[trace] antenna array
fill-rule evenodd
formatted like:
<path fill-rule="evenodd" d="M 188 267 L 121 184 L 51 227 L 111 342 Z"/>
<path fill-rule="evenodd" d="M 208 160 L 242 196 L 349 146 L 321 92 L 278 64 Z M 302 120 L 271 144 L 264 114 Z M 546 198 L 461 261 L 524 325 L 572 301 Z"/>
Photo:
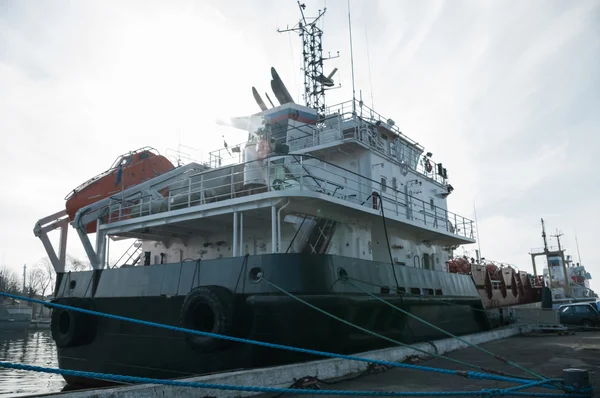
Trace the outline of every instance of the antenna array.
<path fill-rule="evenodd" d="M 294 27 L 283 30 L 277 30 L 281 33 L 293 31 L 299 33 L 302 39 L 303 50 L 302 51 L 303 59 L 304 85 L 304 92 L 303 96 L 307 106 L 317 110 L 322 116 L 325 112 L 325 90 L 334 87 L 333 75 L 337 72 L 337 67 L 327 77 L 323 73 L 323 61 L 339 57 L 339 51 L 337 56 L 331 57 L 323 58 L 322 39 L 323 31 L 317 26 L 317 22 L 322 18 L 327 9 L 319 10 L 318 16 L 314 18 L 307 18 L 304 13 L 306 6 L 298 1 L 298 5 L 301 13 L 301 19 Z"/>

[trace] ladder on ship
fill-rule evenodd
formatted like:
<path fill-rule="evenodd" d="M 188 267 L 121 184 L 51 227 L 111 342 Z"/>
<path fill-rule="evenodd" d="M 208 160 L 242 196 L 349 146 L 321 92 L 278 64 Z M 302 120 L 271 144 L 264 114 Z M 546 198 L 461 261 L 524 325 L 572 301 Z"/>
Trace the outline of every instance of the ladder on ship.
<path fill-rule="evenodd" d="M 142 257 L 142 240 L 136 239 L 123 254 L 115 263 L 111 268 L 117 268 L 126 265 L 131 266 L 135 266 L 139 262 Z M 122 261 L 123 259 L 127 259 L 123 262 Z"/>
<path fill-rule="evenodd" d="M 304 250 L 305 253 L 316 254 L 324 254 L 328 248 L 337 225 L 337 222 L 330 220 L 321 218 L 316 220 L 316 224 L 310 235 Z"/>

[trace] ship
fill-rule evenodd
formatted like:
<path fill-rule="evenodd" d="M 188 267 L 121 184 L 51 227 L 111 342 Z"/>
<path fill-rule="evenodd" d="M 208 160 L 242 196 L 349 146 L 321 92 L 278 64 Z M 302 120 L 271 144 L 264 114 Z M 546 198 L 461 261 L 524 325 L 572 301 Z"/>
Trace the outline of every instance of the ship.
<path fill-rule="evenodd" d="M 541 219 L 542 236 L 544 247 L 531 249 L 530 252 L 534 273 L 537 275 L 536 257 L 541 256 L 545 258 L 546 267 L 542 271 L 542 275 L 536 276 L 544 281 L 544 285 L 550 288 L 552 296 L 553 307 L 557 308 L 561 305 L 576 302 L 598 302 L 598 294 L 591 289 L 590 285 L 591 275 L 580 262 L 574 262 L 571 255 L 566 255 L 566 249 L 562 246 L 560 238 L 564 235 L 557 230 L 555 234 L 550 236 L 556 238 L 557 246 L 549 246 L 548 243 L 544 218 Z"/>
<path fill-rule="evenodd" d="M 454 191 L 446 166 L 434 160 L 433 154 L 401 131 L 393 119 L 384 117 L 356 98 L 334 105 L 325 104 L 325 92 L 334 87 L 334 70 L 326 75 L 323 69 L 322 31 L 317 24 L 325 10 L 311 20 L 303 18 L 291 29 L 298 32 L 304 43 L 305 104 L 295 103 L 275 68 L 271 69 L 271 86 L 277 105 L 266 95 L 268 106 L 254 86 L 251 91 L 260 111 L 249 116 L 236 117 L 221 122 L 248 132 L 247 142 L 218 149 L 210 153 L 210 161 L 174 165 L 161 158 L 137 156 L 145 175 L 129 174 L 127 184 L 116 190 L 123 157 L 93 181 L 94 191 L 75 190 L 83 200 L 36 222 L 33 233 L 40 238 L 57 273 L 53 302 L 137 319 L 259 341 L 344 354 L 362 352 L 391 346 L 390 342 L 355 329 L 297 301 L 296 297 L 353 324 L 406 344 L 446 337 L 443 333 L 388 306 L 363 292 L 371 293 L 457 336 L 484 331 L 493 327 L 473 276 L 449 271 L 456 247 L 476 243 L 475 222 L 448 209 L 447 198 Z M 189 334 L 57 308 L 52 312 L 51 331 L 57 348 L 59 368 L 164 379 L 314 360 L 316 356 Z M 75 229 L 93 270 L 65 272 L 68 226 Z M 118 239 L 134 240 L 131 248 L 118 264 L 109 264 L 108 242 Z M 108 381 L 64 376 L 69 385 L 108 385 Z M 49 232 L 60 230 L 59 247 L 51 245 Z M 154 158 L 162 163 L 148 176 Z"/>

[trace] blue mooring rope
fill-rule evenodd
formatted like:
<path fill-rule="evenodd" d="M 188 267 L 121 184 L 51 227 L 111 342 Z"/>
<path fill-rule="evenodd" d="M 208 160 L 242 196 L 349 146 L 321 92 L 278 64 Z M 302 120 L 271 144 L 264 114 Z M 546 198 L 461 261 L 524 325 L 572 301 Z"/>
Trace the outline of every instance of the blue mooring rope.
<path fill-rule="evenodd" d="M 0 367 L 78 377 L 92 378 L 122 382 L 165 385 L 179 387 L 187 387 L 207 389 L 269 393 L 315 395 L 365 396 L 409 396 L 413 397 L 428 396 L 470 396 L 481 397 L 504 396 L 551 397 L 560 397 L 587 398 L 591 396 L 587 394 L 567 394 L 524 392 L 518 392 L 507 389 L 486 389 L 478 391 L 453 391 L 449 392 L 439 391 L 420 392 L 392 391 L 366 391 L 344 390 L 322 390 L 287 388 L 265 387 L 246 386 L 190 382 L 118 375 L 101 373 L 49 368 L 37 366 L 0 362 Z M 536 382 L 522 387 L 527 388 L 539 385 L 543 382 Z"/>
<path fill-rule="evenodd" d="M 108 318 L 150 326 L 162 328 L 174 331 L 227 340 L 237 342 L 262 346 L 270 348 L 287 350 L 328 357 L 370 363 L 374 363 L 379 365 L 440 373 L 444 374 L 461 376 L 466 378 L 482 380 L 483 379 L 522 384 L 527 384 L 532 382 L 532 380 L 493 375 L 479 372 L 455 370 L 399 363 L 378 360 L 345 355 L 295 347 L 259 341 L 195 330 L 185 328 L 146 321 L 74 307 L 56 303 L 50 303 L 31 298 L 18 296 L 0 291 L 0 295 L 13 298 L 58 308 L 75 311 Z"/>
<path fill-rule="evenodd" d="M 47 306 L 80 312 L 98 316 L 186 333 L 279 349 L 287 350 L 334 358 L 377 364 L 391 367 L 412 369 L 465 377 L 471 379 L 500 381 L 520 384 L 519 389 L 535 386 L 553 389 L 560 389 L 556 386 L 546 384 L 555 382 L 554 378 L 540 381 L 493 375 L 477 372 L 445 369 L 377 360 L 294 347 L 217 334 L 146 321 L 74 307 L 56 303 L 51 303 L 31 298 L 0 292 L 0 296 L 36 303 Z M 0 362 L 0 367 L 19 369 L 58 374 L 105 379 L 125 382 L 159 384 L 188 387 L 229 390 L 265 392 L 306 394 L 307 390 L 244 386 L 216 385 L 170 380 L 153 379 L 61 369 L 46 368 L 28 365 Z M 520 392 L 508 390 L 491 389 L 493 390 L 446 392 L 401 392 L 403 393 L 323 390 L 309 390 L 312 394 L 325 395 L 415 396 L 497 396 L 524 396 L 559 397 L 567 394 Z M 588 395 L 588 390 L 577 391 L 584 394 L 568 394 L 571 397 L 587 397 L 594 396 L 591 387 Z"/>

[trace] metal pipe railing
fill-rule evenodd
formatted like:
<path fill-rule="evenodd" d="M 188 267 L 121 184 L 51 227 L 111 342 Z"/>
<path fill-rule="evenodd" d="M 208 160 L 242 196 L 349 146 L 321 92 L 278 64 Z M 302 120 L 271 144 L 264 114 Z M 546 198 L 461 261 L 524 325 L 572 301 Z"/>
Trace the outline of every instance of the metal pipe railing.
<path fill-rule="evenodd" d="M 130 200 L 122 201 L 110 205 L 108 223 L 128 218 L 148 215 L 153 213 L 180 209 L 257 193 L 256 186 L 248 187 L 244 185 L 244 168 L 251 166 L 255 172 L 259 173 L 263 188 L 260 192 L 279 190 L 308 190 L 321 193 L 339 200 L 351 202 L 356 205 L 380 211 L 379 206 L 383 206 L 384 211 L 431 228 L 470 238 L 475 238 L 475 230 L 473 221 L 387 185 L 338 166 L 309 155 L 281 155 L 253 161 L 238 165 L 209 170 L 189 175 L 177 186 L 170 189 L 166 198 L 157 198 L 150 195 L 142 195 L 135 201 Z M 371 199 L 374 192 L 382 198 L 381 203 Z M 283 164 L 273 164 L 272 160 L 282 160 Z"/>
<path fill-rule="evenodd" d="M 353 139 L 361 142 L 394 162 L 405 162 L 414 172 L 442 184 L 447 179 L 437 173 L 437 163 L 422 155 L 424 148 L 401 133 L 397 126 L 388 126 L 397 135 L 392 141 L 382 140 L 377 130 L 376 122 L 388 123 L 380 115 L 363 105 L 372 114 L 378 117 L 369 119 L 349 113 L 350 107 L 344 109 L 344 105 L 353 102 L 349 101 L 332 107 L 332 111 L 323 118 L 318 120 L 316 124 L 303 124 L 296 126 L 288 126 L 285 136 L 294 136 L 298 131 L 303 135 L 291 139 L 283 138 L 275 141 L 276 144 L 287 144 L 292 152 L 330 143 Z M 209 153 L 209 163 L 211 167 L 216 168 L 241 163 L 246 143 L 241 143 L 227 148 L 218 149 Z M 351 137 L 345 134 L 345 130 L 354 130 Z"/>

